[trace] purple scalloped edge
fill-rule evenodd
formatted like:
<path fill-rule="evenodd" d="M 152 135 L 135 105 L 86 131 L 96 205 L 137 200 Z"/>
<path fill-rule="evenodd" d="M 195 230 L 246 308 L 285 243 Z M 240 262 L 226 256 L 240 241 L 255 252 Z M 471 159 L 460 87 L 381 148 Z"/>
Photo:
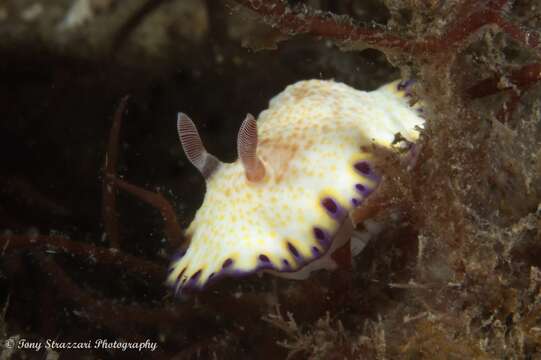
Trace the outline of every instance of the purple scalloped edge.
<path fill-rule="evenodd" d="M 413 86 L 416 82 L 416 80 L 412 79 L 406 79 L 408 80 L 403 80 L 398 83 L 397 86 L 397 91 L 404 91 L 406 96 L 411 96 L 411 90 Z"/>
<path fill-rule="evenodd" d="M 247 271 L 235 269 L 234 264 L 229 268 L 223 269 L 216 273 L 204 283 L 199 285 L 191 278 L 177 289 L 178 280 L 173 284 L 166 284 L 175 290 L 175 295 L 178 296 L 187 292 L 194 291 L 201 291 L 209 287 L 216 282 L 225 277 L 229 277 L 238 278 L 245 277 L 263 270 L 271 270 L 283 273 L 290 273 L 300 271 L 308 264 L 324 256 L 329 250 L 334 240 L 334 233 L 332 236 L 325 231 L 329 239 L 328 246 L 324 246 L 325 245 L 320 241 L 317 242 L 323 247 L 323 251 L 320 251 L 317 256 L 311 248 L 311 256 L 307 257 L 295 257 L 295 258 L 299 267 L 293 268 L 288 264 L 281 267 L 277 267 L 272 263 L 267 263 L 258 259 L 258 265 L 254 268 Z"/>
<path fill-rule="evenodd" d="M 326 241 L 321 240 L 316 237 L 316 241 L 323 247 L 323 251 L 317 251 L 317 254 L 311 246 L 311 256 L 307 257 L 298 256 L 294 256 L 296 260 L 298 267 L 292 268 L 290 264 L 285 264 L 280 268 L 271 263 L 258 259 L 258 264 L 255 268 L 248 270 L 239 270 L 234 268 L 234 263 L 230 266 L 223 268 L 209 277 L 205 283 L 199 284 L 193 280 L 193 276 L 185 283 L 177 288 L 178 281 L 167 285 L 175 290 L 175 295 L 178 296 L 187 292 L 196 291 L 201 291 L 210 287 L 224 277 L 240 278 L 248 276 L 263 270 L 271 270 L 283 273 L 289 273 L 301 271 L 308 264 L 324 256 L 331 249 L 336 233 L 330 233 L 324 229 L 320 229 L 324 232 Z M 335 201 L 338 208 L 339 218 L 329 213 L 332 218 L 341 223 L 337 230 L 340 228 L 348 213 L 345 208 Z M 357 191 L 362 193 L 364 198 L 360 200 L 360 205 L 366 197 L 370 196 L 377 187 L 369 188 L 363 185 L 368 191 L 360 192 L 358 188 Z M 371 172 L 377 180 L 378 186 L 380 177 L 372 171 Z M 175 254 L 177 260 L 181 257 Z M 168 270 L 171 272 L 173 267 Z"/>
<path fill-rule="evenodd" d="M 361 160 L 354 163 L 353 166 L 358 175 L 371 180 L 377 183 L 378 185 L 381 180 L 381 176 L 375 171 L 374 166 L 370 161 L 365 160 Z M 373 188 L 377 187 L 377 185 Z"/>

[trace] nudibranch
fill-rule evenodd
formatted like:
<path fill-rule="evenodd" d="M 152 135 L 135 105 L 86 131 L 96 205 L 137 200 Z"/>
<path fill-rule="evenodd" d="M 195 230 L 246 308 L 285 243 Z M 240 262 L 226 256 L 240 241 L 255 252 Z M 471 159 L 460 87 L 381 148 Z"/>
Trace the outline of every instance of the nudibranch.
<path fill-rule="evenodd" d="M 321 269 L 333 269 L 336 265 L 329 255 L 348 242 L 355 228 L 349 215 L 353 209 L 362 205 L 364 200 L 376 189 L 382 177 L 375 165 L 377 161 L 373 147 L 391 148 L 397 134 L 408 143 L 415 143 L 424 122 L 419 104 L 410 104 L 412 81 L 396 81 L 371 92 L 359 91 L 342 83 L 320 80 L 309 80 L 295 83 L 273 98 L 257 120 L 251 115 L 247 115 L 239 130 L 237 144 L 239 159 L 232 163 L 223 163 L 206 151 L 194 123 L 187 115 L 179 113 L 177 124 L 181 144 L 187 157 L 206 179 L 206 192 L 203 203 L 186 231 L 187 247 L 173 259 L 167 281 L 177 293 L 187 288 L 199 289 L 219 277 L 241 275 L 262 271 L 293 279 L 304 279 L 313 271 Z"/>

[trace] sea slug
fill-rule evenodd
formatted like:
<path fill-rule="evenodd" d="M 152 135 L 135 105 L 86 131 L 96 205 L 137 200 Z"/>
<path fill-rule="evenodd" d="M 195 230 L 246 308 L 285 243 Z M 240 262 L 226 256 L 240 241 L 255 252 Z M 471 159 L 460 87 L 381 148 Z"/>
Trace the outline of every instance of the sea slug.
<path fill-rule="evenodd" d="M 247 115 L 239 130 L 237 145 L 239 159 L 232 163 L 223 163 L 206 151 L 194 124 L 187 115 L 180 113 L 177 124 L 180 140 L 187 157 L 206 179 L 206 192 L 203 203 L 186 231 L 187 245 L 172 262 L 167 281 L 178 293 L 186 288 L 200 288 L 222 276 L 242 275 L 262 271 L 293 279 L 304 279 L 313 271 L 320 269 L 332 269 L 336 266 L 330 255 L 350 239 L 354 226 L 348 214 L 376 190 L 383 174 L 378 172 L 375 147 L 390 148 L 397 135 L 414 144 L 424 123 L 419 103 L 412 105 L 408 102 L 413 81 L 396 81 L 371 92 L 360 91 L 341 83 L 321 80 L 298 81 L 270 100 L 269 108 L 261 113 L 257 120 L 251 115 Z"/>

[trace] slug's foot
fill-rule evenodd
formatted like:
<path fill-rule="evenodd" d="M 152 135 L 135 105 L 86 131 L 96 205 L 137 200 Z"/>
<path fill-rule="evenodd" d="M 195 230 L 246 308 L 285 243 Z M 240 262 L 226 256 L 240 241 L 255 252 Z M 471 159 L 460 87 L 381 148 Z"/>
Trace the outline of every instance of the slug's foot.
<path fill-rule="evenodd" d="M 368 243 L 372 235 L 366 231 L 355 230 L 352 235 L 350 243 L 350 248 L 351 256 L 352 258 L 356 256 L 362 252 Z"/>

